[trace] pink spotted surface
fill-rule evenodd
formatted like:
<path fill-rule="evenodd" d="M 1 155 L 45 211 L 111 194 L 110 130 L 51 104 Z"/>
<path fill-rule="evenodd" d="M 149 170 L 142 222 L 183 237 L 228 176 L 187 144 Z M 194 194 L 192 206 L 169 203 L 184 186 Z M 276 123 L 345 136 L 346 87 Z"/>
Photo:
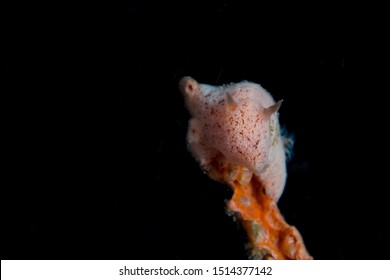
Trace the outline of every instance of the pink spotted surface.
<path fill-rule="evenodd" d="M 179 88 L 183 94 L 187 108 L 191 115 L 187 137 L 188 147 L 203 169 L 207 170 L 215 157 L 221 158 L 228 163 L 246 168 L 250 176 L 257 176 L 259 181 L 263 184 L 268 195 L 276 201 L 280 198 L 285 185 L 286 177 L 285 153 L 278 120 L 278 110 L 282 101 L 275 102 L 271 95 L 258 84 L 245 81 L 238 83 L 220 86 L 213 86 L 199 83 L 190 77 L 183 77 L 180 82 Z"/>

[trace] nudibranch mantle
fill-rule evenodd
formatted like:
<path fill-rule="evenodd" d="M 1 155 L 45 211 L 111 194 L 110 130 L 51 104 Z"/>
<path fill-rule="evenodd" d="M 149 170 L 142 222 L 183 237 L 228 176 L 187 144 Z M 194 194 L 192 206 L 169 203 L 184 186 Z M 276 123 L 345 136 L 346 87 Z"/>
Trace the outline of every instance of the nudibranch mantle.
<path fill-rule="evenodd" d="M 190 77 L 183 77 L 180 82 L 179 87 L 184 96 L 186 106 L 191 115 L 187 137 L 188 148 L 200 164 L 203 170 L 207 172 L 210 168 L 213 161 L 217 156 L 220 163 L 226 161 L 226 164 L 241 166 L 247 169 L 247 177 L 238 179 L 249 181 L 252 176 L 257 176 L 258 180 L 264 187 L 266 193 L 277 202 L 284 189 L 287 174 L 285 152 L 278 119 L 278 110 L 282 101 L 275 102 L 271 95 L 258 84 L 245 81 L 238 83 L 221 86 L 213 86 L 199 83 Z"/>

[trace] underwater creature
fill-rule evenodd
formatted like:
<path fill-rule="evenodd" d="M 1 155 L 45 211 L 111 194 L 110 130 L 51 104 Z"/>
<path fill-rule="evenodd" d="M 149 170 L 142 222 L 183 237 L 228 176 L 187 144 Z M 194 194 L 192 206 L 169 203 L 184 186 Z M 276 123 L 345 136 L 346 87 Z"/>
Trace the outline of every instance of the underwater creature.
<path fill-rule="evenodd" d="M 262 259 L 311 259 L 296 228 L 287 224 L 280 213 L 276 203 L 283 192 L 287 176 L 286 167 L 285 145 L 287 141 L 281 136 L 278 115 L 282 101 L 275 102 L 271 95 L 259 85 L 254 83 L 245 81 L 221 86 L 214 86 L 199 83 L 191 77 L 184 77 L 180 80 L 179 87 L 184 97 L 186 106 L 191 115 L 187 136 L 188 149 L 199 163 L 203 171 L 213 179 L 230 185 L 234 192 L 232 199 L 228 202 L 227 207 L 229 213 L 234 213 L 242 222 L 248 234 L 251 258 Z"/>

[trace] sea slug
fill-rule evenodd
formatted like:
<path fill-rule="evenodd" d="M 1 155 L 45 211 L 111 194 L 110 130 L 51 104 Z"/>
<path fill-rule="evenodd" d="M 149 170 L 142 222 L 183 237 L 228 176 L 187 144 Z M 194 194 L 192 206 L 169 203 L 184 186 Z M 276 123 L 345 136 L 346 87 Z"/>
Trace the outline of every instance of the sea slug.
<path fill-rule="evenodd" d="M 258 84 L 246 81 L 220 86 L 201 84 L 190 77 L 184 77 L 180 80 L 179 87 L 184 97 L 186 106 L 191 115 L 187 135 L 188 148 L 199 163 L 201 167 L 211 178 L 229 184 L 234 191 L 233 197 L 228 203 L 228 211 L 237 215 L 247 230 L 250 244 L 252 258 L 285 259 L 311 259 L 297 230 L 285 222 L 279 211 L 276 203 L 283 192 L 287 175 L 284 142 L 280 132 L 278 113 L 282 101 L 275 102 L 271 95 Z"/>

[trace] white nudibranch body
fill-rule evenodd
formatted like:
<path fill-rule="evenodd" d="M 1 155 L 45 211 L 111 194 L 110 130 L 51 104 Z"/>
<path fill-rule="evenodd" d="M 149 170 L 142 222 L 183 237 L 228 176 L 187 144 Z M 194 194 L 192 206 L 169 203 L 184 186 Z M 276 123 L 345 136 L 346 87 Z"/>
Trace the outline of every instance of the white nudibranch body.
<path fill-rule="evenodd" d="M 275 102 L 271 95 L 259 85 L 251 82 L 243 82 L 221 86 L 215 86 L 200 84 L 190 77 L 183 77 L 180 82 L 180 89 L 184 96 L 186 105 L 191 115 L 187 137 L 188 148 L 205 170 L 217 155 L 230 163 L 244 167 L 254 174 L 264 186 L 267 194 L 277 201 L 283 192 L 286 179 L 286 163 L 284 147 L 280 132 L 278 117 L 278 110 L 282 101 Z"/>

